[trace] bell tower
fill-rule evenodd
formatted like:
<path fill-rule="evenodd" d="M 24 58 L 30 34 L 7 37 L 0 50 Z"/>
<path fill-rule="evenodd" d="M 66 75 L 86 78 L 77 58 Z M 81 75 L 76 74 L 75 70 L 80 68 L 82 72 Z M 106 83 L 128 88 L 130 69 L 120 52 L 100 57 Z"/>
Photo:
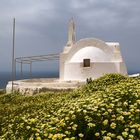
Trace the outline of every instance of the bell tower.
<path fill-rule="evenodd" d="M 72 17 L 69 22 L 68 33 L 68 40 L 66 46 L 69 47 L 70 47 L 74 44 L 76 40 L 75 33 L 75 25 L 74 20 Z"/>

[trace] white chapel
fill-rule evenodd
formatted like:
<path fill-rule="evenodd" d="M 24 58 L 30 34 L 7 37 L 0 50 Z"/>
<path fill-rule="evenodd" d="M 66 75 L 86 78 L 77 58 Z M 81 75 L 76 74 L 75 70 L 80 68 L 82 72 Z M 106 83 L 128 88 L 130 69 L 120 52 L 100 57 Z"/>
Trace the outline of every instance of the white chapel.
<path fill-rule="evenodd" d="M 120 44 L 117 42 L 105 42 L 99 39 L 93 38 L 85 38 L 78 41 L 76 41 L 75 36 L 75 24 L 73 19 L 71 19 L 69 23 L 68 40 L 68 41 L 63 51 L 60 55 L 60 71 L 59 69 L 60 75 L 60 80 L 65 81 L 84 81 L 88 78 L 90 78 L 95 79 L 108 73 L 119 73 L 125 75 L 127 75 L 127 69 L 121 54 L 120 49 Z"/>

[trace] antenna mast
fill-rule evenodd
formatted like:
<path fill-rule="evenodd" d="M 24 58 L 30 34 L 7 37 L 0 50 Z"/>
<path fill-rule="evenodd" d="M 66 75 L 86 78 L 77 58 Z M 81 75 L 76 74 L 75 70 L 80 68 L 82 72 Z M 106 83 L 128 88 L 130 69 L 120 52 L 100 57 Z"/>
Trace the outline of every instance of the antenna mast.
<path fill-rule="evenodd" d="M 14 90 L 14 86 L 15 74 L 15 17 L 13 20 L 13 41 L 12 48 L 13 46 L 12 51 L 12 94 Z"/>

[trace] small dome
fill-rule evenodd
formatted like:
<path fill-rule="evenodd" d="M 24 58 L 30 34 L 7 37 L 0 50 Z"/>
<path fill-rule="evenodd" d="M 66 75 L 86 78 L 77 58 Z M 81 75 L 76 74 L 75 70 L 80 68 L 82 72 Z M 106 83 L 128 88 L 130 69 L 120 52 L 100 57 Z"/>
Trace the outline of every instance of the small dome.
<path fill-rule="evenodd" d="M 84 46 L 86 47 L 82 48 L 76 52 L 75 53 L 72 57 L 71 56 L 70 62 L 82 62 L 84 58 L 85 59 L 90 59 L 92 63 L 93 62 L 100 62 L 109 61 L 110 59 L 110 54 L 106 54 L 102 49 L 92 46 Z"/>

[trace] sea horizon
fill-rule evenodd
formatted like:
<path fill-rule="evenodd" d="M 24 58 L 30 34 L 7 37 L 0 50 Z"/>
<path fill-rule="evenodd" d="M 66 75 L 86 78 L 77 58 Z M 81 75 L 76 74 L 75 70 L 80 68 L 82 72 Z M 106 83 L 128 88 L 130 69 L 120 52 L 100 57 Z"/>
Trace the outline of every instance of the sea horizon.
<path fill-rule="evenodd" d="M 34 78 L 55 78 L 59 77 L 59 72 L 57 71 L 37 71 L 39 72 L 34 72 L 32 73 L 32 77 L 31 77 L 29 72 L 24 72 L 22 78 L 20 72 L 17 72 L 16 74 L 16 78 L 15 80 L 29 79 Z M 0 72 L 0 89 L 5 89 L 7 84 L 8 84 L 9 81 L 12 81 L 12 73 L 9 71 L 2 71 L 4 72 Z"/>
<path fill-rule="evenodd" d="M 55 71 L 36 71 L 32 73 L 32 77 L 30 77 L 30 73 L 26 71 L 23 73 L 23 77 L 22 78 L 20 72 L 17 72 L 16 74 L 16 78 L 15 80 L 29 79 L 34 78 L 58 78 L 59 76 L 59 71 L 57 70 L 53 70 Z M 12 81 L 12 73 L 9 71 L 1 71 L 0 74 L 0 89 L 5 89 L 7 84 L 8 84 L 9 81 Z M 129 75 L 139 73 L 137 72 L 128 72 Z"/>

